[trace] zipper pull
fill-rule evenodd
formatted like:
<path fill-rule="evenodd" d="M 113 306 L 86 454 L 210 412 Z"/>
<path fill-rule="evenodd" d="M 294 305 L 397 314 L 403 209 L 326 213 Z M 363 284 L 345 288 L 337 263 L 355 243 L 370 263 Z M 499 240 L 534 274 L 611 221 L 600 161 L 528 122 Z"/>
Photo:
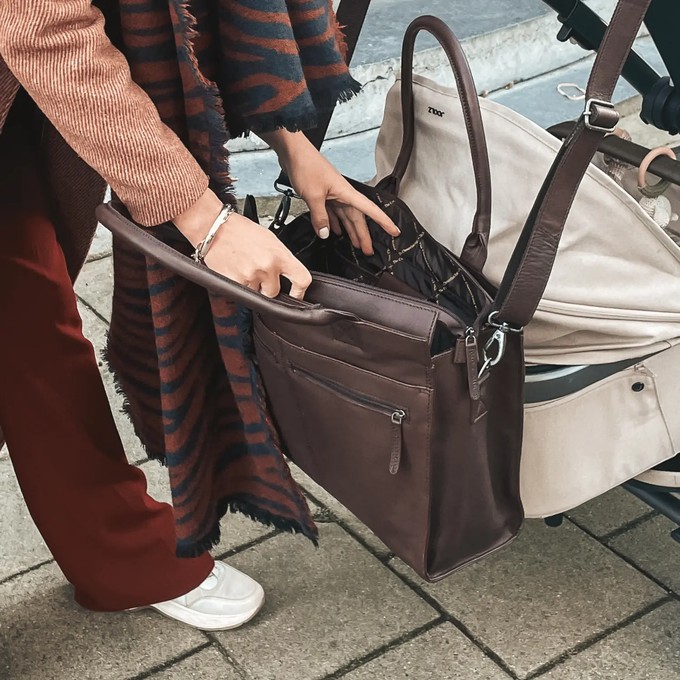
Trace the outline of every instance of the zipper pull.
<path fill-rule="evenodd" d="M 402 425 L 407 415 L 405 411 L 401 410 L 396 410 L 391 414 L 392 430 L 392 434 L 391 453 L 389 471 L 391 475 L 396 475 L 399 470 L 401 459 L 403 444 L 403 438 Z"/>
<path fill-rule="evenodd" d="M 474 328 L 467 328 L 465 338 L 465 349 L 469 391 L 470 397 L 473 401 L 480 401 L 481 395 L 479 380 L 479 371 L 478 366 L 479 360 L 478 345 Z"/>

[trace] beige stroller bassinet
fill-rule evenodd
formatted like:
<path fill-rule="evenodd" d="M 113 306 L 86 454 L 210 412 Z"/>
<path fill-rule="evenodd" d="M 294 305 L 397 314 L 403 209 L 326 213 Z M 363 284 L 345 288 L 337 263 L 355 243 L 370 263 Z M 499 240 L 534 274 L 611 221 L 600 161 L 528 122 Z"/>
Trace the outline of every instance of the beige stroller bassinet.
<path fill-rule="evenodd" d="M 525 429 L 522 469 L 522 495 L 527 517 L 548 517 L 570 510 L 680 453 L 680 222 L 665 230 L 641 208 L 635 180 L 636 168 L 630 168 L 621 182 L 607 175 L 601 158 L 590 168 L 577 195 L 563 235 L 553 273 L 535 318 L 524 331 L 528 369 L 526 388 Z M 414 77 L 415 114 L 419 126 L 438 125 L 436 135 L 418 134 L 409 167 L 400 185 L 400 195 L 432 234 L 455 253 L 460 253 L 474 215 L 476 195 L 465 123 L 456 92 L 423 77 Z M 562 143 L 556 137 L 507 107 L 482 98 L 481 105 L 490 158 L 493 199 L 489 253 L 484 273 L 493 284 L 499 284 L 531 206 Z M 392 141 L 402 136 L 399 79 L 390 92 L 376 152 L 377 180 L 388 175 L 395 166 L 397 146 Z M 646 153 L 622 140 L 609 140 L 610 152 L 640 162 Z M 680 181 L 680 164 L 668 159 L 654 162 L 652 169 L 665 168 L 676 182 Z M 680 189 L 673 185 L 667 192 L 676 212 L 680 213 Z M 447 112 L 445 124 L 426 113 L 432 110 Z M 453 181 L 423 184 L 432 176 L 451 177 Z M 449 223 L 440 218 L 443 213 L 457 216 Z"/>

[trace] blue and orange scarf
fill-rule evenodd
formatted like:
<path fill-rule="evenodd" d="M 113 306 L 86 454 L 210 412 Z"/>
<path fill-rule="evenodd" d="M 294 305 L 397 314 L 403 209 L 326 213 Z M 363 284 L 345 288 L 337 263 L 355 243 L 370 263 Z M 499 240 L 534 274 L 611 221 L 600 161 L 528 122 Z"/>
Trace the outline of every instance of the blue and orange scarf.
<path fill-rule="evenodd" d="M 108 356 L 136 430 L 150 456 L 166 463 L 169 472 L 177 531 L 177 554 L 193 557 L 219 541 L 219 520 L 229 509 L 278 528 L 301 533 L 315 541 L 317 533 L 304 498 L 291 476 L 267 410 L 250 343 L 249 312 L 190 283 L 121 244 L 114 243 L 115 287 Z M 322 110 L 352 96 L 359 88 L 345 66 L 343 38 L 328 0 L 118 0 L 108 18 L 109 29 L 126 54 L 135 80 L 152 98 L 164 122 L 178 134 L 208 174 L 213 188 L 225 201 L 233 201 L 225 145 L 229 137 L 249 131 L 262 132 L 282 127 L 293 131 L 313 127 Z M 188 244 L 167 224 L 157 234 L 175 247 L 188 253 Z"/>

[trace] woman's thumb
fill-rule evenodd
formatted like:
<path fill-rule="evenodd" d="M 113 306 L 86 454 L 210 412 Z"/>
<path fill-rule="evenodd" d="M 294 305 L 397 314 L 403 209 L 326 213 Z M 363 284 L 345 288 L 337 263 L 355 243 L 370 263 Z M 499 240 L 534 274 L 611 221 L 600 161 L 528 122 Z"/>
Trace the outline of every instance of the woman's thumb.
<path fill-rule="evenodd" d="M 330 223 L 325 200 L 321 199 L 322 200 L 311 201 L 307 203 L 310 211 L 310 217 L 313 227 L 317 234 L 322 239 L 327 239 L 330 235 Z"/>

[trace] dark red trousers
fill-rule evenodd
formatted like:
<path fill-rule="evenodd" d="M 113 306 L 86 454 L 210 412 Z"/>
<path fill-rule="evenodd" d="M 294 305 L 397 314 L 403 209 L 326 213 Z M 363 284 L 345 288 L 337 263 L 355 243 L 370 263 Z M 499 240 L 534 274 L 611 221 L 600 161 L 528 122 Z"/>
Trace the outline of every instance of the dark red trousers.
<path fill-rule="evenodd" d="M 112 611 L 164 601 L 188 592 L 205 579 L 214 564 L 208 553 L 196 559 L 178 559 L 175 555 L 174 521 L 170 506 L 153 501 L 147 494 L 144 474 L 127 463 L 107 399 L 91 344 L 85 340 L 63 254 L 47 214 L 34 153 L 4 133 L 0 137 L 0 423 L 27 506 L 37 526 L 67 579 L 74 585 L 76 600 L 88 609 Z"/>

